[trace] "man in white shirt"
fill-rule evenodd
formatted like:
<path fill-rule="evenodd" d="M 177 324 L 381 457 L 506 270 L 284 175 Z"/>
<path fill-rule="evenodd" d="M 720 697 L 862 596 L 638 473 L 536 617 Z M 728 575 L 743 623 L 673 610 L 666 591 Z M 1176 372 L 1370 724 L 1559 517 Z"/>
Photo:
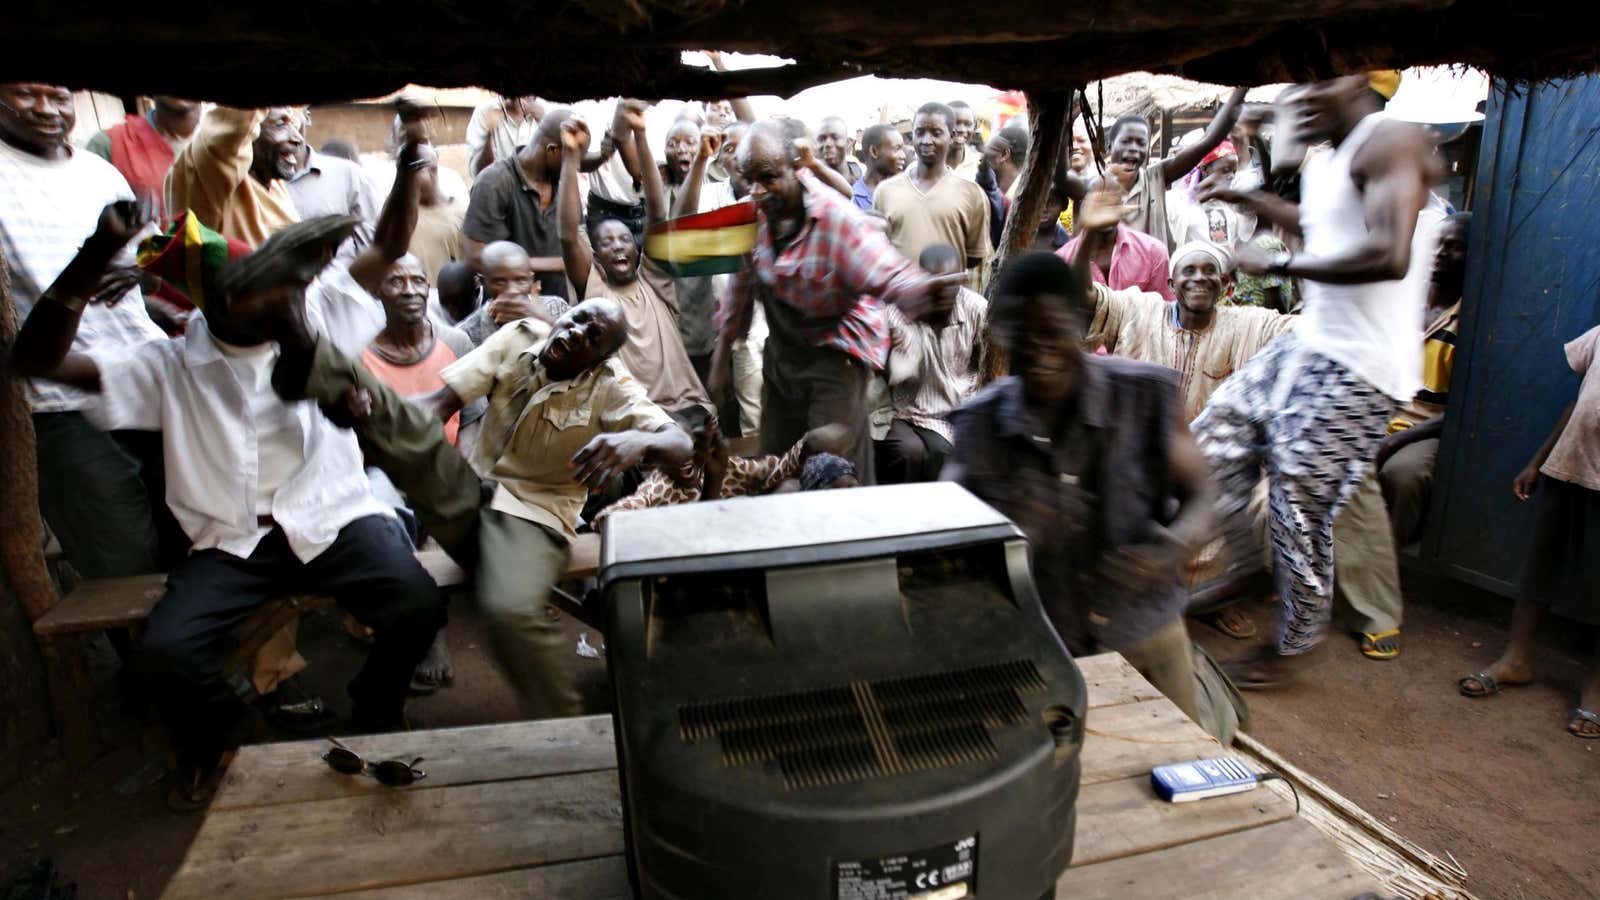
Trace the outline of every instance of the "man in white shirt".
<path fill-rule="evenodd" d="M 934 302 L 933 315 L 926 321 L 909 321 L 896 307 L 887 308 L 891 348 L 886 372 L 892 416 L 888 432 L 875 446 L 879 483 L 892 484 L 937 480 L 952 450 L 953 428 L 948 417 L 978 389 L 983 367 L 983 339 L 988 303 L 979 293 L 950 284 Z M 917 263 L 932 275 L 962 272 L 962 254 L 951 245 L 935 244 L 924 250 Z"/>
<path fill-rule="evenodd" d="M 376 635 L 368 660 L 350 685 L 353 727 L 366 732 L 403 728 L 402 712 L 411 675 L 445 620 L 445 602 L 429 573 L 416 561 L 409 538 L 389 507 L 373 497 L 355 437 L 328 422 L 313 402 L 285 403 L 272 391 L 271 375 L 278 353 L 267 312 L 299 293 L 355 226 L 353 217 L 317 219 L 286 227 L 225 274 L 226 297 L 213 300 L 178 339 L 146 343 L 127 352 L 63 352 L 110 253 L 143 227 L 131 202 L 108 207 L 97 230 L 31 313 L 20 334 L 12 366 L 98 396 L 84 414 L 100 428 L 161 431 L 170 505 L 194 545 L 191 554 L 171 569 L 164 594 L 151 613 L 139 648 L 182 766 L 171 802 L 182 807 L 205 803 L 245 690 L 222 676 L 237 625 L 272 597 L 298 593 L 329 594 Z"/>
<path fill-rule="evenodd" d="M 1303 240 L 1304 251 L 1271 254 L 1249 243 L 1240 247 L 1235 262 L 1245 273 L 1296 276 L 1305 282 L 1306 303 L 1294 331 L 1272 341 L 1214 393 L 1192 427 L 1219 483 L 1218 518 L 1230 526 L 1224 535 L 1236 540 L 1234 558 L 1249 563 L 1252 527 L 1244 514 L 1265 463 L 1269 486 L 1269 524 L 1281 607 L 1275 645 L 1232 668 L 1240 688 L 1266 688 L 1286 677 L 1289 659 L 1312 650 L 1324 637 L 1332 611 L 1333 520 L 1370 470 L 1392 413 L 1421 386 L 1421 323 L 1437 221 L 1418 222 L 1439 172 L 1432 146 L 1418 127 L 1380 116 L 1382 105 L 1399 85 L 1398 72 L 1341 77 L 1309 86 L 1296 100 L 1296 122 L 1308 143 L 1329 139 L 1333 149 L 1306 162 L 1298 207 L 1264 191 L 1209 190 L 1203 197 L 1238 203 Z"/>
<path fill-rule="evenodd" d="M 95 232 L 35 306 L 18 337 L 12 368 L 96 395 L 84 414 L 96 427 L 161 432 L 169 505 L 193 545 L 193 552 L 171 569 L 165 594 L 151 613 L 140 650 L 183 767 L 172 800 L 182 807 L 204 802 L 246 686 L 229 684 L 221 673 L 238 623 L 273 597 L 298 593 L 328 594 L 377 635 L 366 664 L 350 686 L 353 726 L 365 732 L 403 727 L 402 711 L 411 675 L 445 621 L 444 601 L 391 508 L 373 495 L 355 437 L 328 422 L 312 402 L 285 403 L 271 389 L 283 305 L 304 296 L 308 326 L 356 355 L 376 335 L 362 311 L 392 261 L 404 255 L 415 214 L 417 143 L 402 147 L 396 185 L 375 229 L 375 243 L 344 268 L 311 282 L 359 222 L 355 217 L 324 217 L 290 225 L 224 272 L 223 295 L 193 317 L 183 338 L 145 343 L 131 350 L 66 352 L 89 294 L 112 256 L 143 224 L 131 202 L 106 207 Z"/>
<path fill-rule="evenodd" d="M 10 296 L 20 323 L 94 230 L 106 204 L 134 197 L 123 176 L 101 157 L 72 147 L 67 140 L 76 119 L 71 90 L 59 84 L 0 83 L 0 246 L 10 278 Z M 91 396 L 58 384 L 32 379 L 27 390 L 37 446 L 40 511 L 73 568 L 84 578 L 127 576 L 159 569 L 157 532 L 151 494 L 141 476 L 145 436 L 99 431 L 81 415 Z M 146 313 L 144 297 L 132 278 L 121 277 L 117 287 L 100 292 L 85 309 L 71 348 L 78 352 L 124 349 L 166 337 Z M 118 246 L 111 262 L 127 268 L 135 262 L 130 247 Z"/>
<path fill-rule="evenodd" d="M 469 176 L 475 178 L 478 173 L 498 160 L 510 157 L 531 140 L 544 113 L 544 109 L 538 98 L 530 95 L 517 97 L 501 96 L 476 108 L 468 123 L 465 137 L 469 148 L 468 169 Z"/>
<path fill-rule="evenodd" d="M 285 182 L 299 217 L 305 219 L 328 215 L 355 215 L 361 219 L 352 240 L 340 251 L 351 256 L 370 244 L 380 204 L 379 194 L 361 165 L 312 149 L 308 140 L 295 147 L 297 162 L 295 171 Z M 311 113 L 304 110 L 301 114 L 301 134 L 309 133 Z"/>

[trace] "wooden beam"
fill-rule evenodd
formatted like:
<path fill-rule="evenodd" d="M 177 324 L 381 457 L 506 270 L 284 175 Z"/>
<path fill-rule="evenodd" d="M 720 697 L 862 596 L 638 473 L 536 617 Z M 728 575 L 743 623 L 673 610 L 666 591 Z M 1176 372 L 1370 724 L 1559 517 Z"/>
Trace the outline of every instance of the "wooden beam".
<path fill-rule="evenodd" d="M 984 286 L 985 295 L 991 295 L 995 277 L 1008 260 L 1028 250 L 1034 238 L 1036 225 L 1062 148 L 1070 135 L 1072 102 L 1076 88 L 1070 87 L 1062 91 L 1028 94 L 1030 146 L 1026 163 L 1019 177 L 1020 183 Z M 984 335 L 984 381 L 990 381 L 1007 373 L 1008 365 L 1004 351 L 997 345 L 986 324 Z"/>
<path fill-rule="evenodd" d="M 47 571 L 43 554 L 43 530 L 39 509 L 35 439 L 25 380 L 0 373 L 0 568 L 30 622 L 35 621 L 57 602 L 57 595 Z M 0 257 L 0 369 L 8 368 L 12 346 L 19 327 L 11 297 L 8 266 Z"/>

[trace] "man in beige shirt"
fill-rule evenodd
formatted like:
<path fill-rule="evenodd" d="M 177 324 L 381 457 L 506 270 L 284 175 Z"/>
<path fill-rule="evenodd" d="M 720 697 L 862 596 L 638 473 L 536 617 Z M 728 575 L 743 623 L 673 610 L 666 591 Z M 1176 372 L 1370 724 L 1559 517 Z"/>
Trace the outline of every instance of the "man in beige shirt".
<path fill-rule="evenodd" d="M 955 113 L 946 105 L 932 102 L 919 109 L 913 121 L 913 139 L 918 161 L 904 172 L 879 184 L 873 196 L 873 208 L 886 218 L 888 238 L 895 247 L 907 259 L 917 259 L 927 247 L 944 243 L 963 251 L 967 270 L 976 270 L 990 254 L 989 207 L 986 195 L 975 183 L 954 173 L 947 164 Z"/>
<path fill-rule="evenodd" d="M 217 106 L 206 113 L 192 141 L 177 155 L 167 177 L 168 209 L 174 214 L 186 209 L 193 211 L 202 223 L 226 236 L 256 247 L 275 231 L 300 219 L 286 185 L 299 166 L 298 150 L 304 143 L 298 112 L 288 107 L 248 110 Z"/>
<path fill-rule="evenodd" d="M 589 493 L 640 464 L 676 468 L 691 460 L 692 443 L 614 358 L 627 337 L 623 311 L 616 302 L 602 297 L 576 305 L 551 326 L 533 317 L 503 327 L 478 348 L 439 373 L 446 386 L 410 404 L 324 340 L 286 339 L 273 384 L 286 399 L 317 399 L 331 419 L 355 427 L 368 464 L 381 468 L 408 499 L 426 529 L 463 568 L 476 571 L 475 588 L 479 604 L 492 621 L 491 647 L 521 693 L 526 714 L 533 718 L 577 715 L 582 707 L 563 660 L 560 632 L 542 612 L 551 588 L 565 572 L 580 513 Z M 444 438 L 442 424 L 466 403 L 487 396 L 488 408 L 472 466 Z"/>
<path fill-rule="evenodd" d="M 1170 275 L 1176 301 L 1167 301 L 1162 295 L 1131 288 L 1116 291 L 1096 282 L 1091 287 L 1095 311 L 1083 344 L 1090 353 L 1102 345 L 1110 353 L 1164 366 L 1178 371 L 1184 421 L 1191 421 L 1205 406 L 1214 389 L 1273 339 L 1292 328 L 1296 318 L 1262 308 L 1217 305 L 1230 280 L 1228 256 L 1221 248 L 1203 241 L 1182 246 L 1171 262 Z"/>
<path fill-rule="evenodd" d="M 642 249 L 628 225 L 620 219 L 606 218 L 584 234 L 577 174 L 591 138 L 584 122 L 571 118 L 562 125 L 561 138 L 563 156 L 557 203 L 563 261 L 570 285 L 581 286 L 580 298 L 608 297 L 620 305 L 626 318 L 627 338 L 618 355 L 622 364 L 643 386 L 648 398 L 690 426 L 702 423 L 713 410 L 706 391 L 694 369 L 680 331 L 676 284 L 672 276 L 642 256 Z M 649 226 L 664 220 L 661 180 L 653 164 L 642 167 L 642 187 Z M 629 107 L 623 115 L 640 159 L 649 159 L 642 108 Z"/>
<path fill-rule="evenodd" d="M 438 153 L 430 144 L 419 147 L 424 164 L 418 181 L 419 191 L 418 221 L 412 235 L 409 251 L 421 260 L 431 283 L 437 285 L 439 272 L 449 262 L 466 259 L 461 230 L 467 207 L 466 196 L 448 196 L 440 185 Z"/>

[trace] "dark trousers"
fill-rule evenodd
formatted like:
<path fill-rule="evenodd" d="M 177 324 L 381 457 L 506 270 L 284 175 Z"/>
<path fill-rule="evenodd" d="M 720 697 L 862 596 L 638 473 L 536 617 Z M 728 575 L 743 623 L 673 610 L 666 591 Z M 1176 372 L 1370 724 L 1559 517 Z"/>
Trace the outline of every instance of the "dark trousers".
<path fill-rule="evenodd" d="M 780 303 L 766 304 L 770 331 L 763 361 L 761 448 L 762 454 L 784 454 L 811 429 L 836 422 L 850 428 L 850 450 L 846 456 L 856 467 L 858 481 L 863 485 L 875 485 L 873 451 L 868 420 L 867 396 L 872 372 L 865 363 L 837 349 L 807 345 L 788 320 L 795 315 Z"/>
<path fill-rule="evenodd" d="M 717 411 L 720 432 L 726 437 L 739 437 L 742 433 L 740 426 L 740 410 L 736 393 L 732 388 L 731 354 L 727 364 L 730 370 L 728 381 L 730 387 L 725 398 L 717 402 Z M 689 358 L 698 378 L 709 394 L 713 354 L 697 355 L 691 354 Z"/>
<path fill-rule="evenodd" d="M 154 511 L 166 512 L 164 502 L 153 507 L 150 492 L 141 476 L 145 466 L 139 439 L 151 436 L 137 433 L 108 433 L 95 428 L 78 412 L 34 413 L 41 516 L 61 544 L 66 561 L 85 579 L 126 576 L 159 571 L 159 544 Z M 159 454 L 153 464 L 159 469 Z"/>
<path fill-rule="evenodd" d="M 401 524 L 389 516 L 368 516 L 345 525 L 332 545 L 307 563 L 292 554 L 283 531 L 274 528 L 246 559 L 215 549 L 198 550 L 170 572 L 165 594 L 148 619 L 141 647 L 142 661 L 182 762 L 199 767 L 213 766 L 241 712 L 248 685 L 230 685 L 223 677 L 223 666 L 236 645 L 235 630 L 252 612 L 275 597 L 300 593 L 332 595 L 343 609 L 376 633 L 373 646 L 363 667 L 349 686 L 356 727 L 378 731 L 399 726 L 411 675 L 447 618 L 444 598 L 429 574 L 417 561 Z"/>
<path fill-rule="evenodd" d="M 875 445 L 876 464 L 880 482 L 886 484 L 929 482 L 938 480 L 941 469 L 953 450 L 951 443 L 936 432 L 916 426 L 905 420 L 895 418 L 886 437 Z"/>

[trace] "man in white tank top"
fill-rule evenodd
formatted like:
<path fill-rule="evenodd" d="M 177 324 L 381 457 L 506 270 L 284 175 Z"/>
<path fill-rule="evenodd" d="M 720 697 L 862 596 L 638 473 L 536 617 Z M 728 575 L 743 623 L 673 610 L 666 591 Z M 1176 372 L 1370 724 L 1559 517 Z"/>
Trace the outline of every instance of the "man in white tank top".
<path fill-rule="evenodd" d="M 1309 86 L 1295 98 L 1281 127 L 1298 130 L 1306 144 L 1330 140 L 1333 147 L 1305 162 L 1299 206 L 1265 192 L 1209 191 L 1209 196 L 1237 204 L 1303 238 L 1303 252 L 1270 254 L 1248 244 L 1238 250 L 1237 267 L 1245 272 L 1297 276 L 1305 281 L 1306 309 L 1295 330 L 1273 341 L 1218 389 L 1192 426 L 1219 482 L 1219 513 L 1235 526 L 1229 533 L 1249 534 L 1244 513 L 1265 464 L 1270 489 L 1269 524 L 1281 610 L 1275 645 L 1232 669 L 1240 688 L 1267 688 L 1283 677 L 1288 657 L 1308 652 L 1322 640 L 1332 611 L 1332 520 L 1371 466 L 1391 413 L 1420 387 L 1420 328 L 1434 234 L 1417 224 L 1438 171 L 1432 147 L 1420 129 L 1379 114 L 1400 83 L 1398 73 L 1391 71 L 1341 77 Z"/>

